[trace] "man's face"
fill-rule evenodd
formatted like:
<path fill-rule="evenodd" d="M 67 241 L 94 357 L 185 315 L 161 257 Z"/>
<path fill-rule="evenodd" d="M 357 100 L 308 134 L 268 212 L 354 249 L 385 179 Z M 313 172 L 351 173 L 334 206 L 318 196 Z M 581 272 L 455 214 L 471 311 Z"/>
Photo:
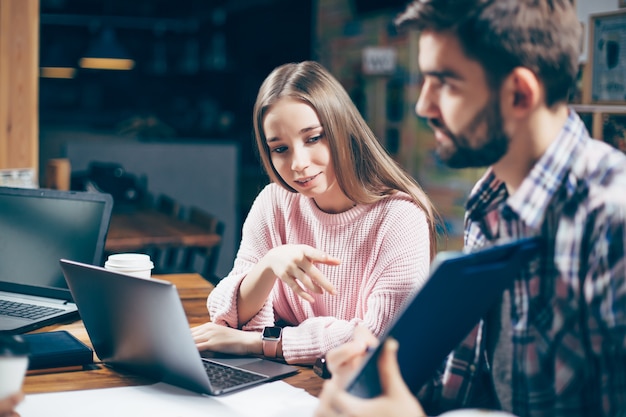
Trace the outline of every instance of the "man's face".
<path fill-rule="evenodd" d="M 504 131 L 498 93 L 490 90 L 485 78 L 485 73 L 480 64 L 466 57 L 456 37 L 452 34 L 424 31 L 420 38 L 419 64 L 424 77 L 424 83 L 416 108 L 417 115 L 427 118 L 429 124 L 434 131 L 437 144 L 437 154 L 442 161 L 454 168 L 481 167 L 492 165 L 508 152 L 509 138 Z"/>

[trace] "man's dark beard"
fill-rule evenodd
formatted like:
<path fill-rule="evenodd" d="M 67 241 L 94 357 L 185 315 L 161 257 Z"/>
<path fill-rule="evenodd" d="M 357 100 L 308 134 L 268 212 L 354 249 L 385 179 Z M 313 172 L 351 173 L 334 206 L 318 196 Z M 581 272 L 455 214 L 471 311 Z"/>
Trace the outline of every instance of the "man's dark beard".
<path fill-rule="evenodd" d="M 437 145 L 437 154 L 439 159 L 451 168 L 464 168 L 487 167 L 498 161 L 508 150 L 510 139 L 503 130 L 499 99 L 491 101 L 476 115 L 465 131 L 473 134 L 484 121 L 487 125 L 486 132 L 487 137 L 472 147 L 466 135 L 454 135 L 443 125 L 439 119 L 430 119 L 429 123 L 432 128 L 437 128 L 450 138 L 454 145 Z"/>

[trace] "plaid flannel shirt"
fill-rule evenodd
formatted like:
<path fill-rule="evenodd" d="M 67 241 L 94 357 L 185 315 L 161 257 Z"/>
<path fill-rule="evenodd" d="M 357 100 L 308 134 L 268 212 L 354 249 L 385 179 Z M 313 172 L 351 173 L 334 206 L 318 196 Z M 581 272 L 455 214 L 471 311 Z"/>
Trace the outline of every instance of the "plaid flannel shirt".
<path fill-rule="evenodd" d="M 502 238 L 542 236 L 545 249 L 521 271 L 510 291 L 512 353 L 512 412 L 519 416 L 603 416 L 626 415 L 626 156 L 608 145 L 590 138 L 579 116 L 571 110 L 568 119 L 557 138 L 537 162 L 516 192 L 511 196 L 490 169 L 474 187 L 466 205 L 465 244 L 467 249 L 477 248 Z M 479 369 L 484 369 L 486 324 L 483 320 L 448 358 L 441 372 L 434 381 L 421 389 L 418 396 L 429 414 L 471 406 L 472 388 L 478 386 Z"/>

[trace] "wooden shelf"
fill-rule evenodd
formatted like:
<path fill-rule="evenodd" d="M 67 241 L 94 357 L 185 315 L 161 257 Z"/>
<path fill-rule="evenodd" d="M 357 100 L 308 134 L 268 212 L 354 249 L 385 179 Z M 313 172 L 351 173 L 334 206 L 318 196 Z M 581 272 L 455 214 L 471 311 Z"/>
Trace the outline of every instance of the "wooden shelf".
<path fill-rule="evenodd" d="M 580 113 L 590 113 L 613 114 L 626 114 L 626 105 L 610 105 L 588 104 L 571 104 L 570 107 L 576 111 Z"/>
<path fill-rule="evenodd" d="M 0 151 L 0 169 L 33 169 L 37 175 L 39 160 L 38 82 L 39 5 L 39 0 L 0 0 Z"/>
<path fill-rule="evenodd" d="M 619 149 L 623 148 L 621 144 L 625 142 L 623 137 L 614 137 L 616 138 L 605 137 L 605 129 L 607 122 L 607 118 L 611 116 L 617 116 L 623 119 L 626 117 L 626 105 L 592 104 L 571 104 L 570 107 L 579 114 L 591 114 L 591 136 L 597 139 L 606 141 L 613 144 L 620 143 Z"/>

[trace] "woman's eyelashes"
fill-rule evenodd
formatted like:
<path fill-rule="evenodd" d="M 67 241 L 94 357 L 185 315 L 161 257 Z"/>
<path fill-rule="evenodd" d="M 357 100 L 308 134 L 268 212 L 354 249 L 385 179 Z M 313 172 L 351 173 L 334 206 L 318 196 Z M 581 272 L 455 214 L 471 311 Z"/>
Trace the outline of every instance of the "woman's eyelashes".
<path fill-rule="evenodd" d="M 271 147 L 270 152 L 279 153 L 284 153 L 287 149 L 287 147 L 285 146 L 278 146 L 273 148 L 272 149 Z"/>
<path fill-rule="evenodd" d="M 324 134 L 320 134 L 312 137 L 307 140 L 307 143 L 314 143 L 320 141 L 324 136 Z"/>
<path fill-rule="evenodd" d="M 322 132 L 322 134 L 316 135 L 305 139 L 305 143 L 308 144 L 313 144 L 318 142 L 323 139 L 325 136 Z M 280 154 L 285 152 L 288 150 L 288 146 L 282 145 L 278 146 L 270 147 L 270 152 L 276 153 Z"/>

